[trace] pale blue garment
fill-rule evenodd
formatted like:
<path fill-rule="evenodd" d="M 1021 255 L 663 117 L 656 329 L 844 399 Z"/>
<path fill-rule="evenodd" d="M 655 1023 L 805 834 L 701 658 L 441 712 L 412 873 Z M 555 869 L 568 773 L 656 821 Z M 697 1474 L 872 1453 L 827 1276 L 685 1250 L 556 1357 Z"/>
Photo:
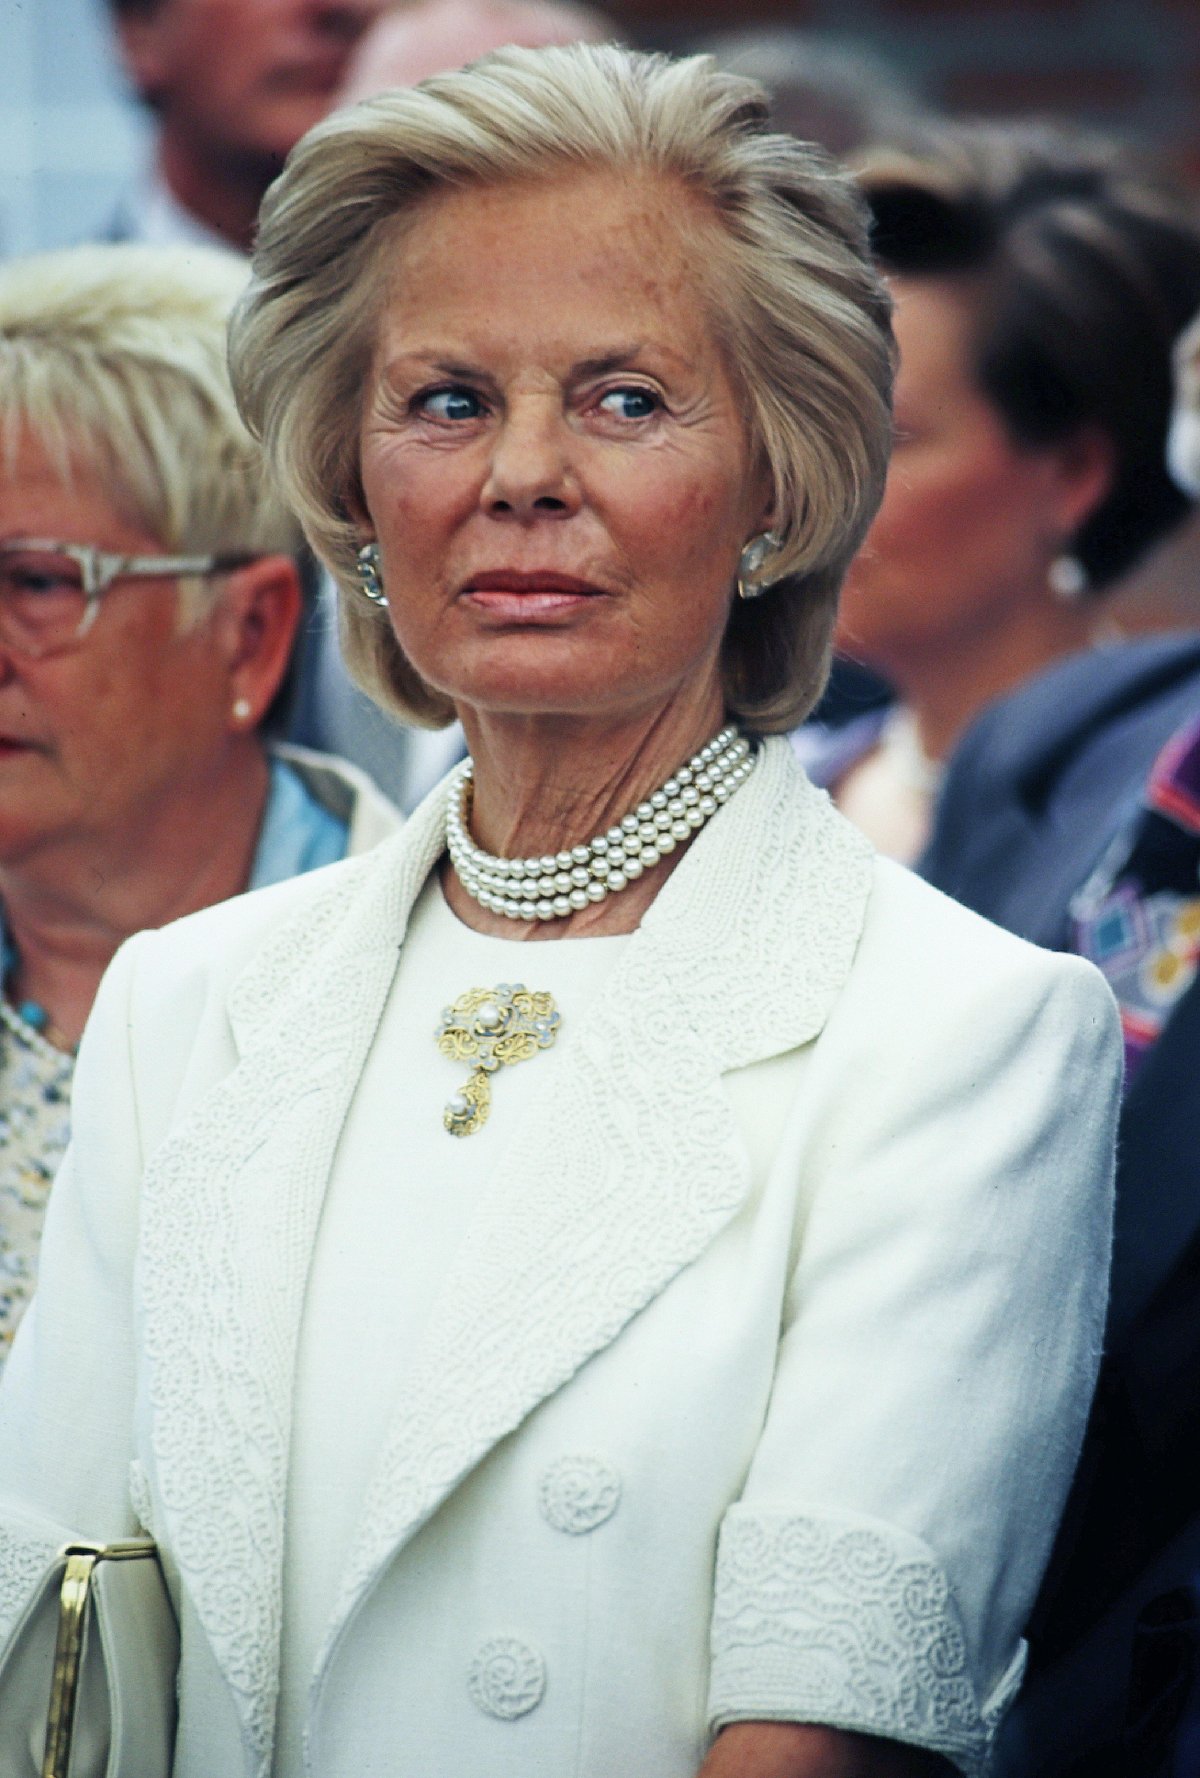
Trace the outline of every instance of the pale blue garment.
<path fill-rule="evenodd" d="M 252 890 L 278 883 L 346 857 L 349 837 L 348 825 L 322 806 L 289 763 L 273 757 L 268 801 L 247 887 Z"/>

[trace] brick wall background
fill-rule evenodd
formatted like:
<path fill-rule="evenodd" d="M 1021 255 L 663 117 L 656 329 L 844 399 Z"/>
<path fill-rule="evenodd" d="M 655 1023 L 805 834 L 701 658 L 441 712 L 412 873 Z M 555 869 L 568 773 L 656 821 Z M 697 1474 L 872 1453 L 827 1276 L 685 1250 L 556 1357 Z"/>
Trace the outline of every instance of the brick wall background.
<path fill-rule="evenodd" d="M 614 15 L 634 40 L 674 50 L 705 29 L 789 21 L 850 43 L 861 42 L 889 59 L 915 91 L 948 110 L 1006 114 L 1065 114 L 1161 145 L 1200 186 L 1200 0 L 611 0 Z M 0 254 L 77 239 L 106 218 L 145 149 L 145 124 L 127 97 L 109 51 L 102 0 L 0 0 Z"/>

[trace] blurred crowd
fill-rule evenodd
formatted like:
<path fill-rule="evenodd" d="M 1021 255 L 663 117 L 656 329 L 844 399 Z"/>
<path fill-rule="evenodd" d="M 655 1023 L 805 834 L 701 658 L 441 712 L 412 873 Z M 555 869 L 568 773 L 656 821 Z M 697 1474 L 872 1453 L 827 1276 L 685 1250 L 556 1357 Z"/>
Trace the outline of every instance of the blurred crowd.
<path fill-rule="evenodd" d="M 894 452 L 884 503 L 845 584 L 830 690 L 792 743 L 810 775 L 877 846 L 956 899 L 1036 944 L 1088 957 L 1106 976 L 1120 1005 L 1126 1050 L 1112 1297 L 1100 1384 L 1077 1480 L 1029 1632 L 1030 1668 L 997 1755 L 1001 1778 L 1183 1778 L 1200 1770 L 1200 582 L 1200 203 L 1141 151 L 1060 121 L 971 123 L 936 116 L 874 57 L 779 26 L 698 37 L 690 47 L 767 86 L 779 125 L 855 167 L 892 294 L 898 354 Z M 394 724 L 359 691 L 342 660 L 334 587 L 270 485 L 226 385 L 223 338 L 264 194 L 299 138 L 332 109 L 470 62 L 499 46 L 605 41 L 621 34 L 597 6 L 540 0 L 108 0 L 129 84 L 153 120 L 154 160 L 87 245 L 0 267 L 0 1241 L 0 1357 L 33 1293 L 43 1212 L 67 1138 L 73 1055 L 104 968 L 129 933 L 366 848 L 397 825 L 464 752 L 460 730 Z"/>

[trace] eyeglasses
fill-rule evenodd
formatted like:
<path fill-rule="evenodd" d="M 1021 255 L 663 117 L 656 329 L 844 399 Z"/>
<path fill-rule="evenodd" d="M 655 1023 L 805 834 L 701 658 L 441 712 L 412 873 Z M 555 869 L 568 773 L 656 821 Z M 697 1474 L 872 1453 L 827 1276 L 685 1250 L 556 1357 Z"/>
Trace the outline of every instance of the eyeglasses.
<path fill-rule="evenodd" d="M 76 647 L 95 623 L 102 597 L 119 578 L 206 577 L 235 569 L 255 559 L 249 554 L 176 556 L 120 555 L 89 546 L 38 539 L 20 539 L 0 544 L 0 645 L 26 658 L 38 659 Z"/>

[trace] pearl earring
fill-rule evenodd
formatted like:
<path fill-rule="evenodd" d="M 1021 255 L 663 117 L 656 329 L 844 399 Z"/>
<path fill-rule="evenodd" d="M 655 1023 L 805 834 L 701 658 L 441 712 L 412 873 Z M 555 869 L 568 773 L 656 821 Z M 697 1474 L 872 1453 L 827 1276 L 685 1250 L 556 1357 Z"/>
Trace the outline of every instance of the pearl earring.
<path fill-rule="evenodd" d="M 1048 585 L 1055 599 L 1067 604 L 1079 602 L 1088 591 L 1089 579 L 1084 565 L 1076 555 L 1065 552 L 1052 559 L 1047 572 Z"/>
<path fill-rule="evenodd" d="M 361 592 L 369 601 L 379 606 L 386 606 L 386 596 L 383 589 L 380 571 L 380 557 L 378 543 L 370 542 L 361 547 L 357 553 L 357 562 Z"/>
<path fill-rule="evenodd" d="M 232 708 L 232 715 L 237 722 L 246 722 L 251 717 L 252 707 L 248 699 L 239 696 L 234 702 Z"/>
<path fill-rule="evenodd" d="M 736 581 L 738 598 L 749 599 L 758 597 L 768 589 L 771 581 L 761 575 L 761 571 L 768 558 L 780 549 L 781 540 L 776 533 L 766 531 L 751 539 L 742 550 L 739 558 Z"/>

